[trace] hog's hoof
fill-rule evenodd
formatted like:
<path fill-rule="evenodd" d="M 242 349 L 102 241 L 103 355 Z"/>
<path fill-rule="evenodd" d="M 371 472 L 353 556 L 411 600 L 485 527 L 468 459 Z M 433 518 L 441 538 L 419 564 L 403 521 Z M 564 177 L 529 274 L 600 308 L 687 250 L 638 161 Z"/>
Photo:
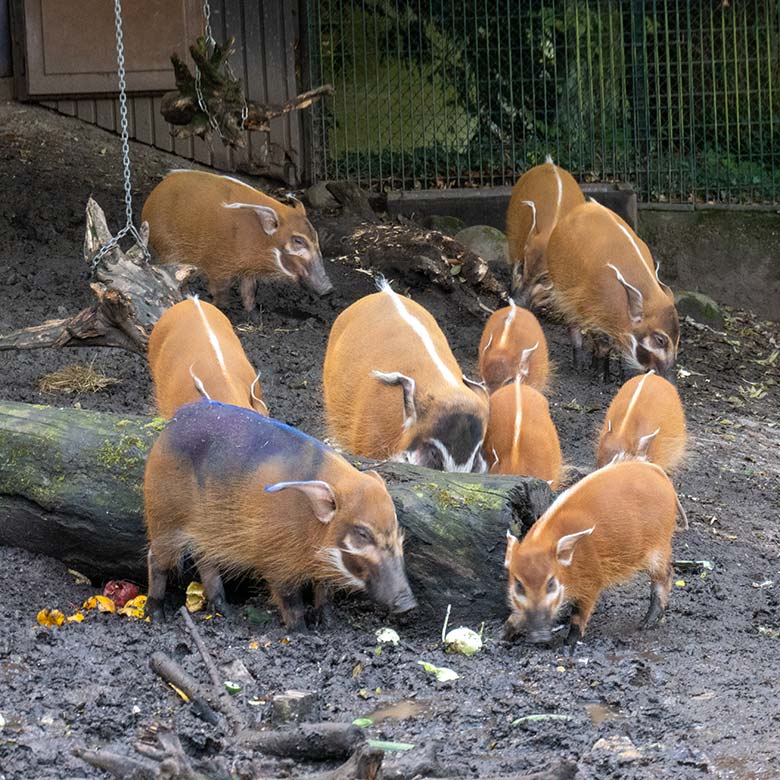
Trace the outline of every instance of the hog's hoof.
<path fill-rule="evenodd" d="M 220 615 L 225 618 L 229 618 L 233 615 L 233 610 L 224 598 L 213 599 L 209 604 L 209 607 L 211 611 Z"/>
<path fill-rule="evenodd" d="M 502 641 L 512 643 L 516 640 L 520 633 L 519 629 L 508 620 L 503 625 L 501 637 Z"/>
<path fill-rule="evenodd" d="M 148 598 L 145 607 L 145 616 L 149 617 L 152 622 L 157 622 L 162 623 L 166 621 L 166 617 L 163 600 Z"/>

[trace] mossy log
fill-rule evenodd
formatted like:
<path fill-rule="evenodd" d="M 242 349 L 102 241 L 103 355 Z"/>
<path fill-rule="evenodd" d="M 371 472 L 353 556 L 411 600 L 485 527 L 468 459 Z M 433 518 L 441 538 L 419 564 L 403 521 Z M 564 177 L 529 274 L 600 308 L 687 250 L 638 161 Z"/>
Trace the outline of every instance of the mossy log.
<path fill-rule="evenodd" d="M 144 582 L 146 541 L 143 519 L 142 479 L 146 454 L 165 422 L 158 419 L 0 401 L 0 543 L 55 557 L 87 575 L 102 578 L 125 577 Z M 405 550 L 409 577 L 422 612 L 440 616 L 450 602 L 458 620 L 479 620 L 505 612 L 503 560 L 507 527 L 522 534 L 548 505 L 552 496 L 546 483 L 533 478 L 443 473 L 399 463 L 374 464 L 386 480 L 406 536 Z"/>

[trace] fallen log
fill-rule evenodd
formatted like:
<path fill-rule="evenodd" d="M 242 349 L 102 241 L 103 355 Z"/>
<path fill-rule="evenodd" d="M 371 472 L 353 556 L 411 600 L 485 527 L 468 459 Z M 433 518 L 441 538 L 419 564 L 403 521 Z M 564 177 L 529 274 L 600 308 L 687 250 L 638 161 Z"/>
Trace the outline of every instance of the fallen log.
<path fill-rule="evenodd" d="M 144 255 L 149 233 L 146 223 L 141 226 L 140 235 L 143 245 L 135 245 L 125 252 L 117 245 L 94 263 L 98 251 L 112 239 L 103 211 L 91 197 L 86 205 L 86 226 L 83 255 L 91 270 L 90 286 L 96 298 L 92 305 L 73 316 L 22 329 L 0 337 L 0 350 L 74 346 L 104 346 L 121 348 L 144 355 L 151 329 L 164 311 L 183 298 L 183 288 L 197 269 L 189 265 L 149 265 Z"/>
<path fill-rule="evenodd" d="M 142 481 L 146 453 L 164 424 L 163 420 L 0 401 L 0 544 L 20 547 L 57 558 L 91 577 L 145 580 L 146 539 L 143 518 Z M 423 615 L 442 615 L 450 602 L 458 620 L 481 620 L 505 613 L 504 548 L 507 527 L 521 534 L 550 503 L 551 493 L 546 483 L 534 478 L 442 473 L 400 463 L 373 464 L 386 480 L 406 533 L 405 548 L 408 574 Z"/>

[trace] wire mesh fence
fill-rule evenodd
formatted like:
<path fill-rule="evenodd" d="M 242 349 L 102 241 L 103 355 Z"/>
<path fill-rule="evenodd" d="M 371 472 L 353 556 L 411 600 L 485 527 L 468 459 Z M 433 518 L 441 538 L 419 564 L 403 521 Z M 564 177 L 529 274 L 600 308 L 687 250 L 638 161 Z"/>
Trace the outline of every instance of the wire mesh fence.
<path fill-rule="evenodd" d="M 337 95 L 317 106 L 314 118 L 314 166 L 320 178 L 350 178 L 367 187 L 387 189 L 471 187 L 508 184 L 547 155 L 586 181 L 622 181 L 633 185 L 642 201 L 657 203 L 777 204 L 780 200 L 780 0 L 342 0 L 306 0 L 311 83 L 331 82 Z"/>

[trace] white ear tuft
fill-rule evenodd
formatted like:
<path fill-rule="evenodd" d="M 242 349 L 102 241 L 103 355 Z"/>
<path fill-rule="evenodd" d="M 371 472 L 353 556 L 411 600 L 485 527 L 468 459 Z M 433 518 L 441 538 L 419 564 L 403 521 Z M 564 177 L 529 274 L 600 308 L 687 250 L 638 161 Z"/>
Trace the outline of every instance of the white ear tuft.
<path fill-rule="evenodd" d="M 504 568 L 508 569 L 510 564 L 512 555 L 516 545 L 520 544 L 518 540 L 508 529 L 506 535 L 507 541 L 507 545 L 504 564 Z"/>
<path fill-rule="evenodd" d="M 556 553 L 559 563 L 564 566 L 569 566 L 571 564 L 575 548 L 577 544 L 583 537 L 588 536 L 593 532 L 595 526 L 585 530 L 564 536 L 558 541 Z"/>
<path fill-rule="evenodd" d="M 319 480 L 311 480 L 309 481 L 298 481 L 280 482 L 273 485 L 266 486 L 265 491 L 270 493 L 279 492 L 286 489 L 295 489 L 305 494 L 310 502 L 315 516 L 323 523 L 329 523 L 337 511 L 337 504 L 336 497 L 330 485 L 326 482 Z"/>

